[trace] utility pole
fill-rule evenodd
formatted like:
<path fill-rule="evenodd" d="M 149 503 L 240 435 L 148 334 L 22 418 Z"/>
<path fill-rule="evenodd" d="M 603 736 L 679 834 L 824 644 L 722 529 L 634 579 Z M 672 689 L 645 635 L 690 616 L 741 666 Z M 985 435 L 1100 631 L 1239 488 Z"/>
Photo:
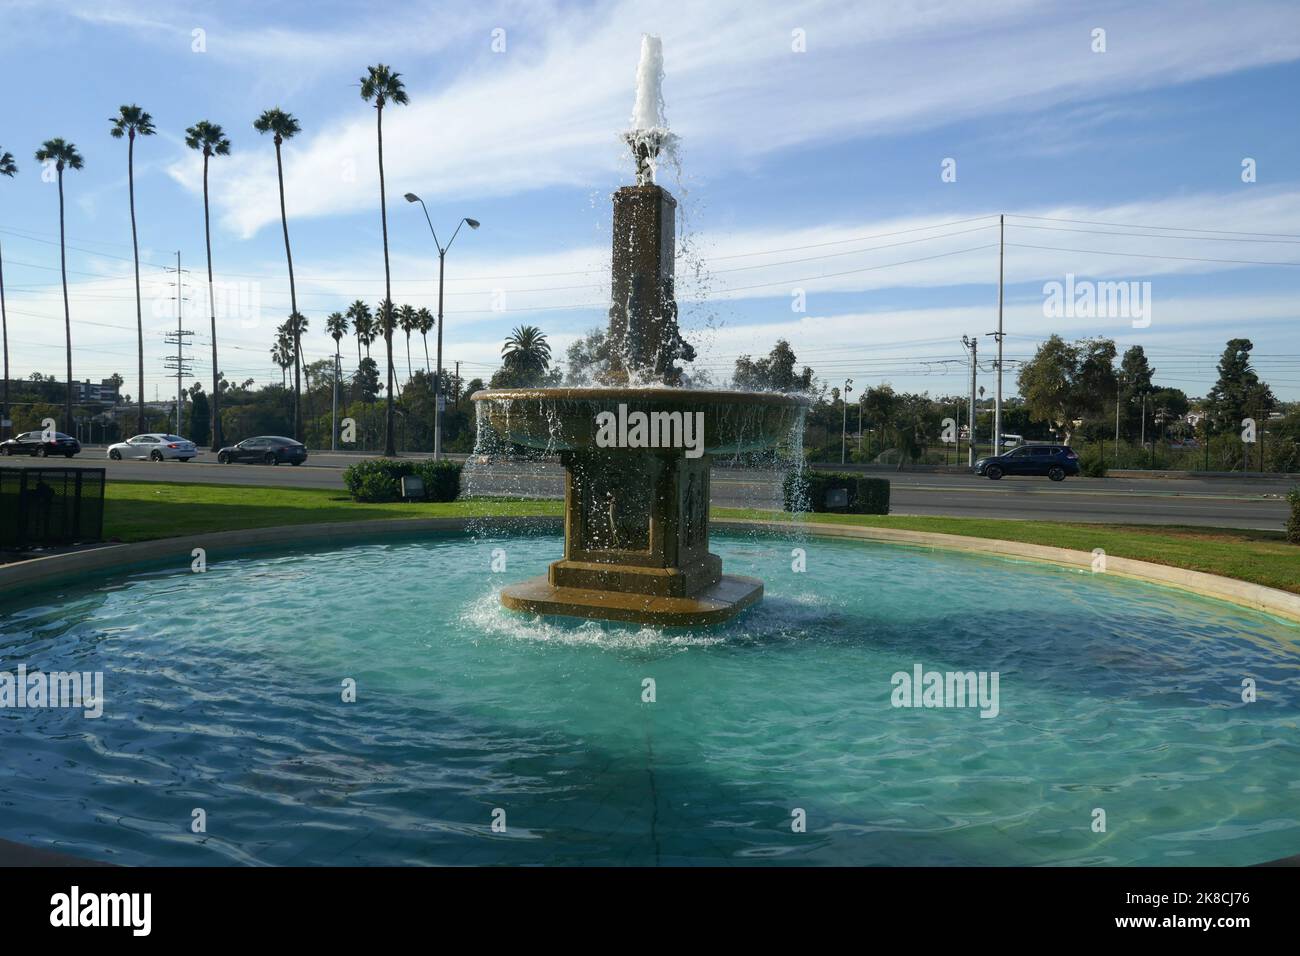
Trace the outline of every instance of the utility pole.
<path fill-rule="evenodd" d="M 1004 215 L 999 216 L 999 267 L 998 290 L 998 326 L 996 336 L 998 351 L 996 366 L 996 382 L 994 426 L 994 455 L 1001 454 L 1002 422 L 1003 339 L 1004 267 Z"/>
<path fill-rule="evenodd" d="M 1116 405 L 1116 417 L 1114 446 L 1115 450 L 1115 463 L 1118 468 L 1119 455 L 1118 451 L 1120 438 L 1120 406 L 1121 394 L 1117 386 Z"/>
<path fill-rule="evenodd" d="M 847 407 L 848 395 L 852 390 L 853 380 L 850 378 L 845 380 L 843 391 L 841 395 L 842 409 L 842 443 L 841 464 L 846 464 L 847 428 Z"/>
<path fill-rule="evenodd" d="M 191 361 L 184 357 L 184 347 L 188 337 L 194 333 L 183 328 L 182 317 L 182 274 L 180 252 L 176 252 L 176 297 L 177 327 L 175 331 L 167 333 L 165 343 L 176 346 L 176 354 L 166 356 L 166 369 L 175 370 L 177 379 L 176 418 L 176 434 L 182 434 L 182 416 L 184 404 L 183 377 L 192 373 Z"/>
<path fill-rule="evenodd" d="M 973 466 L 976 458 L 976 413 L 977 361 L 978 337 L 974 336 L 970 337 L 963 335 L 962 342 L 969 348 L 971 356 L 971 370 L 970 393 L 968 413 L 968 465 Z M 996 448 L 993 454 L 997 454 Z"/>
<path fill-rule="evenodd" d="M 336 351 L 333 380 L 332 403 L 331 451 L 337 451 L 338 426 L 337 422 L 339 382 L 341 371 L 339 353 L 337 346 Z"/>
<path fill-rule="evenodd" d="M 460 388 L 461 382 L 459 372 L 459 368 L 461 363 L 458 359 L 455 363 L 455 371 L 453 401 L 454 403 L 458 404 L 460 395 Z"/>

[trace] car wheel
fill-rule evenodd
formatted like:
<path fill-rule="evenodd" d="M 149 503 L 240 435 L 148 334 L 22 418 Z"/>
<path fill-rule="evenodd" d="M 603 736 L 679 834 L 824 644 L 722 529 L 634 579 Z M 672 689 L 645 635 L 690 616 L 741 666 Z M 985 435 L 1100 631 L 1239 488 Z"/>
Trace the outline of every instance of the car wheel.
<path fill-rule="evenodd" d="M 228 453 L 223 452 L 218 454 L 217 460 L 219 464 L 228 464 L 232 461 Z"/>
<path fill-rule="evenodd" d="M 44 458 L 48 456 L 48 449 L 43 446 L 38 446 L 35 453 L 37 457 Z"/>
<path fill-rule="evenodd" d="M 1055 482 L 1063 481 L 1066 476 L 1063 469 L 1058 466 L 1053 466 L 1048 472 L 1048 477 Z"/>
<path fill-rule="evenodd" d="M 69 459 L 73 458 L 73 456 L 77 453 L 72 451 L 67 451 L 69 452 L 65 452 L 65 457 Z"/>
<path fill-rule="evenodd" d="M 160 462 L 164 460 L 161 451 L 155 450 L 150 453 L 150 460 L 157 462 Z"/>
<path fill-rule="evenodd" d="M 181 462 L 187 462 L 191 460 L 190 458 L 182 458 L 178 459 Z"/>
<path fill-rule="evenodd" d="M 295 460 L 291 461 L 292 466 L 297 466 L 302 464 L 303 463 L 299 460 Z"/>
<path fill-rule="evenodd" d="M 115 449 L 109 451 L 109 459 L 116 461 L 120 461 L 122 457 L 121 453 Z"/>
<path fill-rule="evenodd" d="M 998 480 L 1002 477 L 1003 473 L 1002 469 L 995 465 L 986 468 L 985 475 L 991 480 Z"/>
<path fill-rule="evenodd" d="M 269 451 L 263 458 L 264 463 L 268 465 L 274 465 L 278 464 L 278 459 L 275 453 Z"/>
<path fill-rule="evenodd" d="M 11 450 L 9 446 L 0 447 L 0 455 L 8 456 L 11 454 Z"/>

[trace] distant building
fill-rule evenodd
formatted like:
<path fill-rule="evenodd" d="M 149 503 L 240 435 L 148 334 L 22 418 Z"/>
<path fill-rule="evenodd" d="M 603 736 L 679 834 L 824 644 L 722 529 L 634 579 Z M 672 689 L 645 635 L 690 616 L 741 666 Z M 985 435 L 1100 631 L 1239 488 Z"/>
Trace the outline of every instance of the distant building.
<path fill-rule="evenodd" d="M 106 379 L 97 384 L 93 383 L 89 380 L 74 383 L 74 402 L 82 404 L 96 403 L 112 405 L 118 404 L 119 396 L 118 386 L 112 379 Z"/>

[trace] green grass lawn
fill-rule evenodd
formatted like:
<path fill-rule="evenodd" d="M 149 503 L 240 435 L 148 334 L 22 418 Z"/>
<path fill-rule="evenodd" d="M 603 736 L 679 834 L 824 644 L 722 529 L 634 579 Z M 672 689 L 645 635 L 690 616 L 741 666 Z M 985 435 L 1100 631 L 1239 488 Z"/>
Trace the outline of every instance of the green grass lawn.
<path fill-rule="evenodd" d="M 466 500 L 449 503 L 403 503 L 365 504 L 352 502 L 343 491 L 192 484 L 110 482 L 106 489 L 105 538 L 132 541 L 216 531 L 309 523 L 387 518 L 561 515 L 560 501 Z M 814 523 L 845 524 L 983 537 L 1088 551 L 1102 547 L 1107 554 L 1213 573 L 1300 593 L 1300 547 L 1286 543 L 1281 532 L 1166 526 L 1117 525 L 964 518 L 816 514 L 803 516 Z M 789 516 L 760 510 L 713 509 L 715 517 L 789 521 Z"/>

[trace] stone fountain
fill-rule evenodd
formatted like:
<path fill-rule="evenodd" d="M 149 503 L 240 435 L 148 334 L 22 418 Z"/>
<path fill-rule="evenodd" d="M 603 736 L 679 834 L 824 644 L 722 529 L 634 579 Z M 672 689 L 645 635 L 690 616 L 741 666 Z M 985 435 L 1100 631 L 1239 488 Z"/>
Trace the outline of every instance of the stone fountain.
<path fill-rule="evenodd" d="M 613 196 L 612 304 L 609 313 L 610 365 L 601 371 L 599 387 L 491 389 L 475 393 L 480 430 L 489 429 L 500 442 L 558 455 L 566 471 L 564 556 L 542 576 L 503 588 L 501 599 L 505 607 L 529 612 L 676 626 L 723 621 L 762 599 L 763 583 L 755 578 L 723 574 L 721 559 L 709 551 L 710 472 L 713 456 L 771 450 L 801 424 L 808 400 L 792 395 L 683 388 L 680 361 L 693 361 L 694 349 L 680 337 L 674 291 L 675 199 L 654 181 L 658 157 L 676 141 L 664 124 L 661 98 L 662 54 L 658 36 L 643 37 L 633 128 L 624 136 L 636 162 L 636 185 L 619 188 Z"/>

